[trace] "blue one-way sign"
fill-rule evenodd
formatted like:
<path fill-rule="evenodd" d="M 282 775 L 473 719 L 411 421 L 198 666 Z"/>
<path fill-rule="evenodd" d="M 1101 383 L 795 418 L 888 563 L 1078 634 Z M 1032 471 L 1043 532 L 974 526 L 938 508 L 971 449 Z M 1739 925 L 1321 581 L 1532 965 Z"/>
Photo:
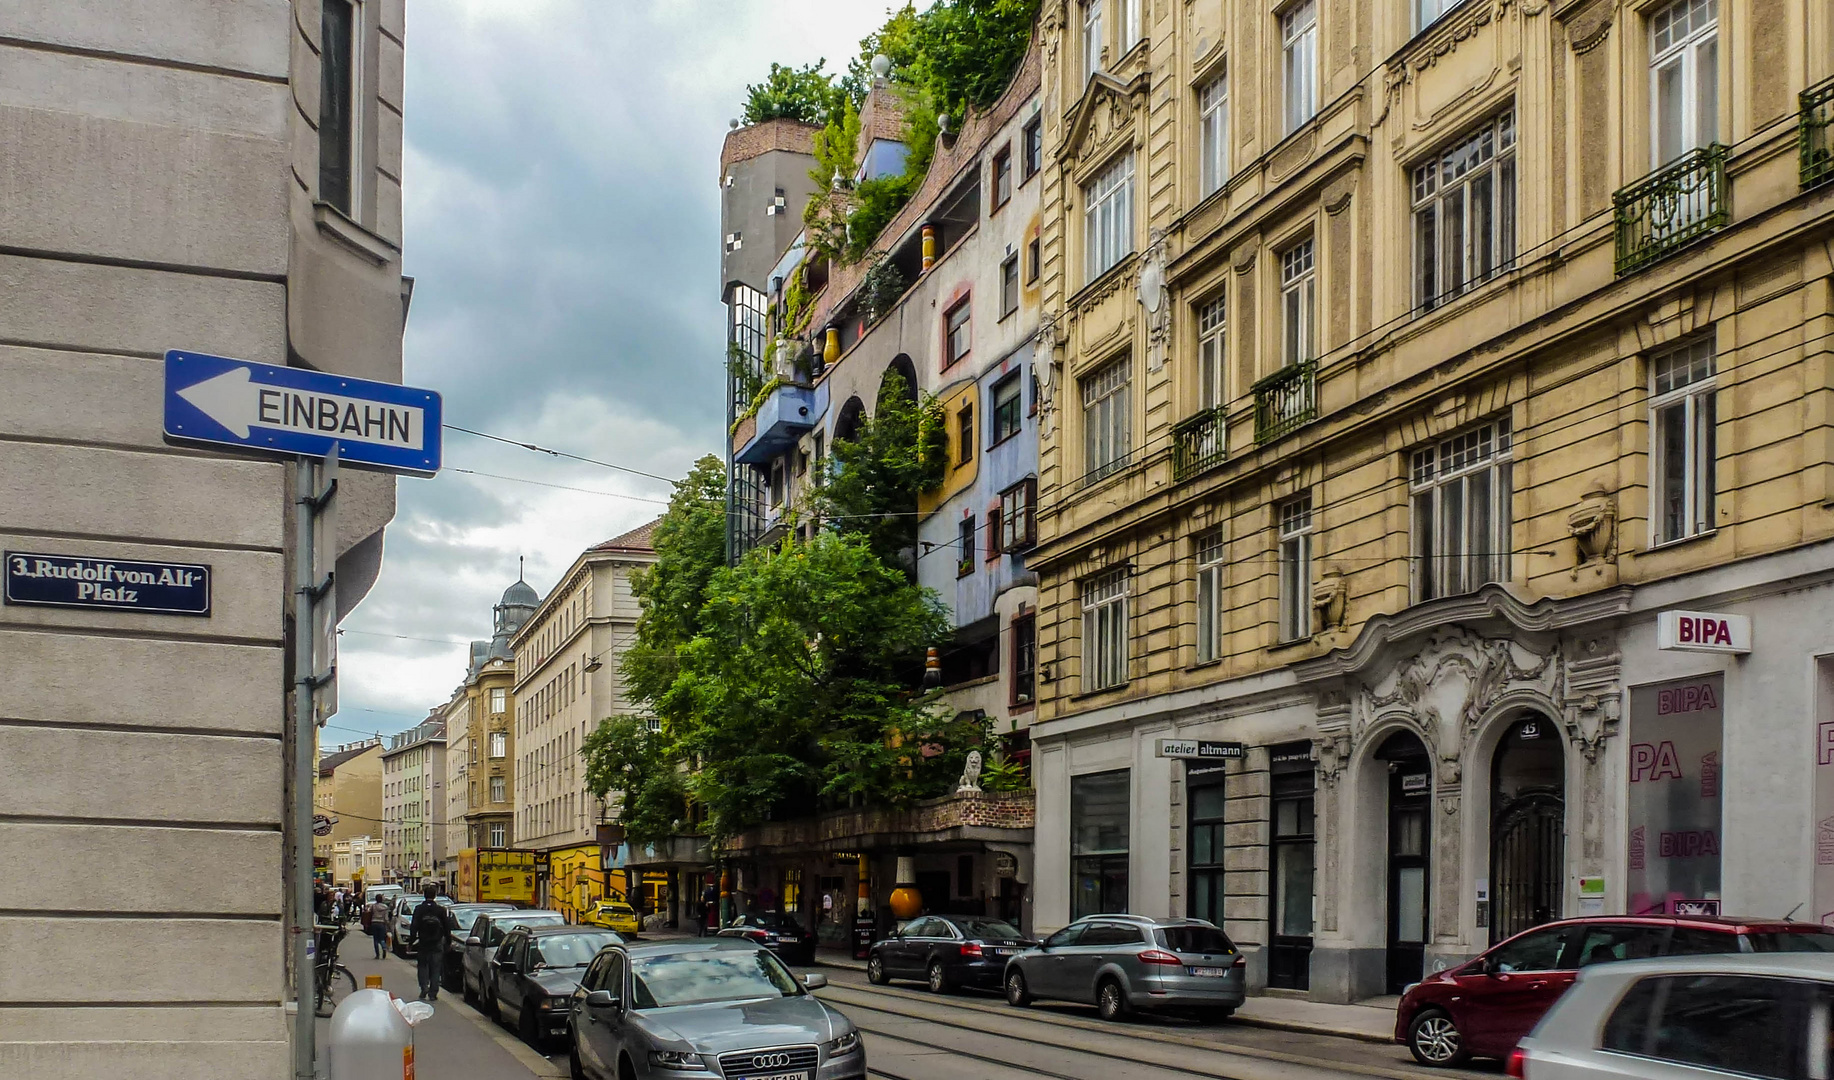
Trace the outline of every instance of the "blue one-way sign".
<path fill-rule="evenodd" d="M 439 471 L 441 454 L 441 398 L 433 391 L 312 371 L 174 350 L 165 356 L 164 434 L 171 440 L 233 447 L 260 452 L 323 457 L 335 444 L 342 464 L 429 475 Z"/>

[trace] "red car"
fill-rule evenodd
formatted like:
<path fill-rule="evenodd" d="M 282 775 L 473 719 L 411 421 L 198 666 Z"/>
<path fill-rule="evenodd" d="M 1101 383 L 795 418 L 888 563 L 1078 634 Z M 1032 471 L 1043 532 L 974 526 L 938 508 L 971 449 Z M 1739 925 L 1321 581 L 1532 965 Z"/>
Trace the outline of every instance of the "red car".
<path fill-rule="evenodd" d="M 1395 1040 L 1407 1045 L 1417 1062 L 1434 1066 L 1456 1066 L 1474 1056 L 1505 1059 L 1575 979 L 1579 967 L 1597 963 L 1672 955 L 1716 953 L 1804 951 L 1834 953 L 1834 931 L 1814 924 L 1704 916 L 1598 916 L 1548 923 L 1513 936 L 1463 966 L 1440 971 L 1407 989 L 1397 1009 Z"/>

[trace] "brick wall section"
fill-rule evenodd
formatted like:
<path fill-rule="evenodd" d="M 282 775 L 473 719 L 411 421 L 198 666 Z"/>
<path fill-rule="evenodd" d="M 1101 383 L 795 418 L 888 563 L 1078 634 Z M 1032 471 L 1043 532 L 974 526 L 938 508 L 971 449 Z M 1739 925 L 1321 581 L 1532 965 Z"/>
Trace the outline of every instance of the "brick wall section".
<path fill-rule="evenodd" d="M 774 119 L 730 130 L 724 141 L 721 154 L 722 182 L 726 171 L 735 163 L 755 158 L 771 151 L 787 151 L 805 154 L 812 153 L 813 136 L 820 129 L 816 126 L 789 119 Z"/>

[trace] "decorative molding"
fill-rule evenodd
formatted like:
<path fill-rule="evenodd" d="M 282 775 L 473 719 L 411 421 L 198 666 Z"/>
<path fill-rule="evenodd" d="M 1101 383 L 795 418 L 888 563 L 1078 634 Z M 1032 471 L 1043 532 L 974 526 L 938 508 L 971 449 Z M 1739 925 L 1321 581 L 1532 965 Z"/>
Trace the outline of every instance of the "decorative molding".
<path fill-rule="evenodd" d="M 1567 37 L 1571 48 L 1577 54 L 1585 54 L 1604 42 L 1607 38 L 1615 16 L 1615 4 L 1610 0 L 1596 0 L 1573 14 L 1560 13 L 1560 17 L 1566 22 Z"/>
<path fill-rule="evenodd" d="M 1321 194 L 1320 203 L 1326 213 L 1335 216 L 1347 209 L 1357 186 L 1358 173 L 1354 171 L 1347 171 L 1325 186 Z"/>
<path fill-rule="evenodd" d="M 1451 14 L 1441 18 L 1436 24 L 1416 37 L 1395 59 L 1384 75 L 1382 109 L 1372 122 L 1372 128 L 1381 126 L 1400 99 L 1404 87 L 1414 82 L 1417 76 L 1456 51 L 1460 44 L 1475 37 L 1480 29 L 1506 14 L 1512 0 L 1496 0 L 1495 4 L 1478 0 L 1471 0 Z"/>
<path fill-rule="evenodd" d="M 1121 83 L 1103 71 L 1091 76 L 1083 95 L 1071 112 L 1067 122 L 1063 142 L 1056 154 L 1057 161 L 1069 169 L 1084 161 L 1104 157 L 1118 145 L 1117 133 L 1131 130 L 1136 120 L 1135 98 L 1144 96 L 1147 77 L 1143 74 L 1128 84 Z"/>
<path fill-rule="evenodd" d="M 1230 257 L 1231 268 L 1238 274 L 1246 274 L 1252 271 L 1261 246 L 1260 236 L 1257 232 L 1240 238 Z"/>

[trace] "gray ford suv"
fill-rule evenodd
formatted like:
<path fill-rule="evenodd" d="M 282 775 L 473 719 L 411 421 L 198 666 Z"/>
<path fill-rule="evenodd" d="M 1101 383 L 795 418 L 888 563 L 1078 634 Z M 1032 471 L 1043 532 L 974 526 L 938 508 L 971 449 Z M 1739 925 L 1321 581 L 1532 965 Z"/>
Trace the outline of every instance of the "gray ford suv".
<path fill-rule="evenodd" d="M 1166 919 L 1120 914 L 1088 916 L 1076 921 L 1007 961 L 1003 985 L 1008 1003 L 1020 1007 L 1037 998 L 1095 1003 L 1103 1019 L 1116 1020 L 1135 1010 L 1182 1010 L 1213 1020 L 1227 1018 L 1245 1000 L 1244 959 L 1223 931 L 1205 920 Z"/>

